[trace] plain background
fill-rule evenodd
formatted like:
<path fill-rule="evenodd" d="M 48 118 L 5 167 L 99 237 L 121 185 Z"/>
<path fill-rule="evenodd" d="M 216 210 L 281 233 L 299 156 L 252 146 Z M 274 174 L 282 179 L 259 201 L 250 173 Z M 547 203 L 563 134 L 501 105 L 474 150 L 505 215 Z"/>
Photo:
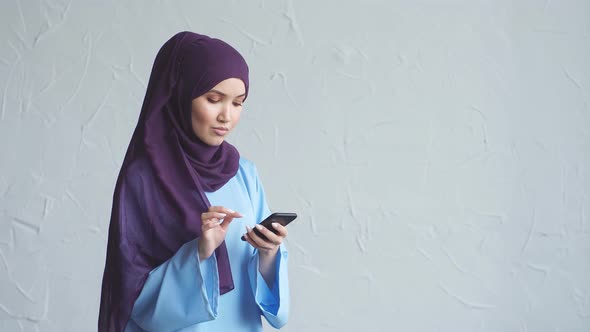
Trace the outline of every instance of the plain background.
<path fill-rule="evenodd" d="M 590 323 L 590 1 L 539 1 L 535 0 L 275 1 L 9 1 L 0 4 L 0 331 L 95 331 L 112 196 L 115 181 L 142 103 L 153 60 L 160 46 L 177 31 L 190 30 L 226 40 L 242 53 L 251 67 L 251 91 L 240 125 L 230 138 L 243 155 L 257 164 L 273 211 L 296 211 L 301 217 L 289 227 L 291 318 L 284 331 L 335 331 L 588 332 Z"/>

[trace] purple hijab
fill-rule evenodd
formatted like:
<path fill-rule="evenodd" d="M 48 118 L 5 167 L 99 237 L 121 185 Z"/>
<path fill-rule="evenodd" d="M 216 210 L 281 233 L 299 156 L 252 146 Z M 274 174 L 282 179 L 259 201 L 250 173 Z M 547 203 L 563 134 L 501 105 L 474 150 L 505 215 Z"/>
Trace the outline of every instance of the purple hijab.
<path fill-rule="evenodd" d="M 150 271 L 172 257 L 183 244 L 200 236 L 201 213 L 207 211 L 210 205 L 205 193 L 215 191 L 229 181 L 237 172 L 239 164 L 239 152 L 226 141 L 219 146 L 209 146 L 198 139 L 192 130 L 191 119 L 191 100 L 208 91 L 220 82 L 228 78 L 240 78 L 243 82 L 248 93 L 248 67 L 242 56 L 231 46 L 220 40 L 189 32 L 182 32 L 175 35 L 162 46 L 155 59 L 141 112 L 116 183 L 111 216 L 105 268 L 103 277 L 98 327 L 98 331 L 123 331 L 129 319 L 134 303 L 142 289 Z M 222 243 L 215 251 L 218 265 L 221 295 L 230 291 L 234 288 L 226 245 Z"/>

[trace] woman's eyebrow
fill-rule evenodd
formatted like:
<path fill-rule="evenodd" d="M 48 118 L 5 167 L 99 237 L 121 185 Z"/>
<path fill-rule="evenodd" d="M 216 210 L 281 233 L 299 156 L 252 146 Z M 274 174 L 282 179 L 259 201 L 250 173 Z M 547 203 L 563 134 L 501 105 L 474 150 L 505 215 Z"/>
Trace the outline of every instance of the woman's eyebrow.
<path fill-rule="evenodd" d="M 213 92 L 225 97 L 226 96 L 227 96 L 226 94 L 220 91 L 213 89 L 211 89 L 210 92 Z M 245 93 L 242 94 L 235 97 L 235 98 L 242 97 L 246 95 Z"/>

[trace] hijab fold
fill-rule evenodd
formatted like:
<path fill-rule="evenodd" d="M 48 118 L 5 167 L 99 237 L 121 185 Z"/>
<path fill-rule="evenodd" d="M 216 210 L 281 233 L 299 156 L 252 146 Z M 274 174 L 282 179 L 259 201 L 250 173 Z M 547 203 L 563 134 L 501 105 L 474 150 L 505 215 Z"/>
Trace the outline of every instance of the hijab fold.
<path fill-rule="evenodd" d="M 106 261 L 103 277 L 98 327 L 98 331 L 124 331 L 135 301 L 140 293 L 150 271 L 170 259 L 183 244 L 200 236 L 201 214 L 211 206 L 204 192 L 217 191 L 236 174 L 239 166 L 239 154 L 236 148 L 224 141 L 220 146 L 210 146 L 198 139 L 192 128 L 191 107 L 193 99 L 203 94 L 225 79 L 237 78 L 242 80 L 248 93 L 248 67 L 242 56 L 233 48 L 221 40 L 189 32 L 181 32 L 169 39 L 160 49 L 154 62 L 138 122 L 127 150 L 115 187 L 109 230 Z M 220 294 L 227 293 L 234 288 L 227 248 L 224 241 L 215 251 L 219 272 Z"/>

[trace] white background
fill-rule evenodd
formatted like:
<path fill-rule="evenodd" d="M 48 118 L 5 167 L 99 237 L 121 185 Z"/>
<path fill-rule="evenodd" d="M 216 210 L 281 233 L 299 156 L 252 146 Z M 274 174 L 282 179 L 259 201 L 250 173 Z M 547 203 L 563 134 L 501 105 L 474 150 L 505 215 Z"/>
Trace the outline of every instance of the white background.
<path fill-rule="evenodd" d="M 159 47 L 177 31 L 190 30 L 223 39 L 237 48 L 250 63 L 251 91 L 239 127 L 229 140 L 258 165 L 272 210 L 297 212 L 301 217 L 289 227 L 290 270 L 292 301 L 291 319 L 283 331 L 373 331 L 590 332 L 590 1 L 523 0 L 287 1 L 32 1 L 6 0 L 0 6 L 0 331 L 95 331 L 113 187 L 138 116 L 152 64 Z"/>

